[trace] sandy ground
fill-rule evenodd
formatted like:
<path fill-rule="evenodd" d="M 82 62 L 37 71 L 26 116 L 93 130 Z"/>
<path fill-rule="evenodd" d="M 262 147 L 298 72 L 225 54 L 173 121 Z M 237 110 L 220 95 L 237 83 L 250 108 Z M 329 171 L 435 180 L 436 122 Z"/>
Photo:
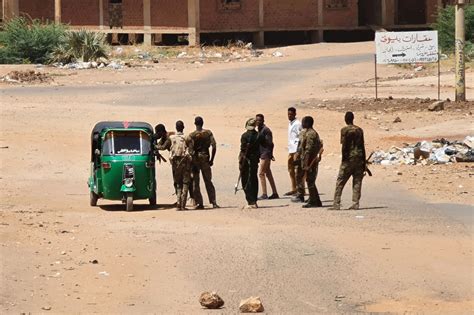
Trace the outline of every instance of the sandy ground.
<path fill-rule="evenodd" d="M 262 111 L 275 136 L 275 161 L 273 168 L 280 195 L 289 189 L 286 168 L 286 107 L 297 103 L 300 115 L 315 115 L 318 132 L 325 141 L 326 151 L 317 182 L 325 205 L 330 205 L 340 157 L 338 139 L 345 109 L 340 106 L 317 106 L 329 101 L 373 96 L 371 61 L 358 61 L 351 65 L 305 68 L 316 58 L 347 54 L 362 55 L 372 53 L 371 44 L 329 44 L 283 48 L 284 57 L 235 63 L 216 63 L 197 65 L 180 62 L 146 68 L 135 67 L 122 70 L 60 70 L 45 68 L 38 70 L 55 74 L 53 84 L 34 86 L 1 85 L 1 125 L 0 150 L 2 195 L 0 225 L 2 263 L 0 301 L 2 313 L 204 313 L 196 299 L 203 290 L 217 290 L 227 303 L 221 313 L 236 313 L 240 299 L 253 295 L 261 296 L 267 312 L 292 314 L 369 312 L 467 314 L 473 310 L 472 227 L 472 165 L 465 163 L 437 166 L 373 167 L 375 176 L 364 181 L 363 210 L 335 212 L 318 209 L 304 210 L 287 199 L 261 202 L 259 210 L 242 212 L 243 193 L 233 194 L 237 173 L 238 140 L 246 118 Z M 190 132 L 194 115 L 202 115 L 219 142 L 214 177 L 221 210 L 177 212 L 172 208 L 171 170 L 168 164 L 157 165 L 159 207 L 151 208 L 140 201 L 137 212 L 125 213 L 122 205 L 100 200 L 98 209 L 89 207 L 87 185 L 90 129 L 99 120 L 140 120 L 172 126 L 177 119 L 183 119 Z M 472 132 L 472 105 L 459 111 L 454 107 L 441 113 L 432 113 L 425 110 L 355 108 L 357 124 L 365 129 L 368 151 L 422 138 L 463 138 Z M 396 79 L 414 70 L 384 66 L 380 71 L 384 79 L 381 96 L 434 98 L 437 90 L 430 85 L 437 80 L 428 74 L 408 80 Z M 201 92 L 203 84 L 224 78 L 227 73 L 236 73 L 236 80 L 222 81 L 222 88 L 229 91 L 227 99 L 223 100 Z M 239 81 L 238 74 L 253 70 L 262 81 L 246 98 L 231 92 L 247 83 Z M 165 89 L 195 88 L 196 104 L 183 89 L 182 100 L 154 94 L 160 86 Z M 275 90 L 266 88 L 267 75 L 274 68 L 290 77 Z M 442 98 L 452 97 L 452 75 L 447 68 L 443 75 Z M 349 186 L 344 193 L 344 205 L 349 206 L 350 190 Z M 0 67 L 0 75 L 10 72 L 15 67 Z M 472 93 L 472 71 L 468 71 L 469 93 Z M 397 115 L 403 122 L 395 126 L 391 123 Z M 148 103 L 143 93 L 153 94 L 153 100 Z"/>

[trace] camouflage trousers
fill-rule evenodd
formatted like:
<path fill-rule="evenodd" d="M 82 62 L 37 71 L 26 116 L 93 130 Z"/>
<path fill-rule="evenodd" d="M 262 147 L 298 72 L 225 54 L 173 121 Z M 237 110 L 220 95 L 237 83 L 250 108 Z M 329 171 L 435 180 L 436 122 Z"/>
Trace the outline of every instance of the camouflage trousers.
<path fill-rule="evenodd" d="M 340 168 L 339 173 L 337 179 L 334 201 L 334 206 L 340 206 L 341 202 L 341 197 L 343 189 L 345 185 L 351 176 L 353 177 L 353 192 L 352 199 L 353 203 L 358 205 L 361 196 L 362 182 L 364 174 L 365 168 L 365 161 L 361 160 L 356 160 L 354 161 L 348 161 L 342 162 Z"/>
<path fill-rule="evenodd" d="M 172 169 L 174 184 L 176 190 L 178 209 L 184 209 L 186 205 L 189 188 L 190 183 L 191 171 L 191 165 L 189 157 L 174 157 L 172 161 L 171 160 Z"/>
<path fill-rule="evenodd" d="M 192 172 L 193 176 L 193 197 L 197 205 L 203 205 L 203 198 L 200 189 L 200 172 L 202 175 L 210 203 L 215 205 L 216 201 L 216 195 L 215 188 L 212 182 L 212 172 L 209 159 L 209 155 L 205 154 L 199 154 L 194 158 Z"/>
<path fill-rule="evenodd" d="M 318 190 L 316 186 L 316 181 L 318 173 L 318 166 L 316 163 L 310 170 L 304 171 L 302 165 L 296 169 L 297 194 L 298 197 L 304 197 L 305 193 L 305 175 L 306 177 L 306 183 L 308 187 L 309 194 L 309 198 L 308 203 L 314 205 L 321 206 L 322 204 L 320 199 Z"/>

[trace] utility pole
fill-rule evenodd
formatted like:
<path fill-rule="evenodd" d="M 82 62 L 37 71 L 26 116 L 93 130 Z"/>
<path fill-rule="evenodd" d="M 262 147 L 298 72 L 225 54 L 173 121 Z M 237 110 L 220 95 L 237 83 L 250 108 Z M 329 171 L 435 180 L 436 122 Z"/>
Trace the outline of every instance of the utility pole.
<path fill-rule="evenodd" d="M 466 101 L 466 95 L 465 72 L 465 15 L 464 10 L 465 0 L 458 0 L 455 9 L 455 22 L 456 26 L 455 35 L 455 70 L 456 80 L 455 84 L 456 90 L 455 101 Z"/>

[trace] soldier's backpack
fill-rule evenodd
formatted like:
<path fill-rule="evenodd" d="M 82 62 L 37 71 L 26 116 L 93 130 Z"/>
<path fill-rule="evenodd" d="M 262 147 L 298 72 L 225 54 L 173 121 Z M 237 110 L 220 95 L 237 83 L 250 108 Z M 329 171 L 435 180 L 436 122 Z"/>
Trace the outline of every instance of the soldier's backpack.
<path fill-rule="evenodd" d="M 170 152 L 170 156 L 171 158 L 178 157 L 184 157 L 188 155 L 188 148 L 186 143 L 186 139 L 184 135 L 174 135 L 170 137 L 171 145 Z"/>

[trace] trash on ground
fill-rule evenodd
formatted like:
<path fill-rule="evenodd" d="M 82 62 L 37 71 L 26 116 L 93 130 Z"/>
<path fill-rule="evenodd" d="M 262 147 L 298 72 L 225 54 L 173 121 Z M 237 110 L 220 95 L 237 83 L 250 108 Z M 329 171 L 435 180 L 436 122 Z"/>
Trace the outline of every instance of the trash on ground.
<path fill-rule="evenodd" d="M 210 309 L 217 309 L 221 308 L 224 304 L 224 302 L 220 296 L 215 292 L 203 292 L 200 297 L 199 300 L 200 304 L 204 307 Z"/>
<path fill-rule="evenodd" d="M 373 164 L 386 165 L 414 165 L 419 162 L 424 165 L 453 163 L 458 162 L 474 162 L 474 150 L 472 146 L 474 142 L 474 136 L 467 136 L 464 140 L 451 142 L 445 139 L 437 139 L 430 142 L 426 141 L 422 141 L 415 144 L 407 144 L 402 148 L 394 146 L 390 148 L 387 152 L 381 150 L 374 152 L 371 161 Z"/>
<path fill-rule="evenodd" d="M 282 52 L 278 51 L 276 51 L 271 55 L 274 57 L 283 57 L 284 56 Z"/>
<path fill-rule="evenodd" d="M 36 71 L 31 70 L 29 71 L 12 71 L 4 76 L 0 77 L 0 81 L 3 82 L 16 84 L 21 83 L 45 83 L 53 81 L 53 80 L 48 74 Z"/>

